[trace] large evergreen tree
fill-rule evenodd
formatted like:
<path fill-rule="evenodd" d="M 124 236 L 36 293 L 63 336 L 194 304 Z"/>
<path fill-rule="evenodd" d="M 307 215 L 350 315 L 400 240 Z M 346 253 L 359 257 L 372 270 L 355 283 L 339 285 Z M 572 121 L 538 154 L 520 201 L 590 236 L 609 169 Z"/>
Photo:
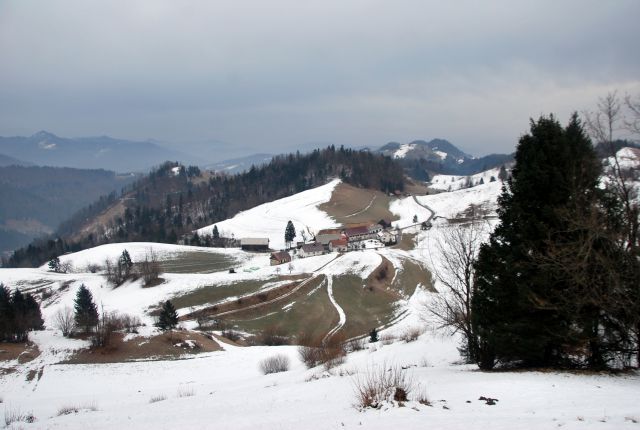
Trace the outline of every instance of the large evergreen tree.
<path fill-rule="evenodd" d="M 74 304 L 75 315 L 74 318 L 77 327 L 82 327 L 86 333 L 87 333 L 98 324 L 99 317 L 96 304 L 94 303 L 92 294 L 83 283 L 78 290 Z"/>
<path fill-rule="evenodd" d="M 514 362 L 529 366 L 561 365 L 569 349 L 580 346 L 580 330 L 576 325 L 576 318 L 568 312 L 566 295 L 576 293 L 572 280 L 547 262 L 559 244 L 574 243 L 577 236 L 571 222 L 591 210 L 597 202 L 600 166 L 590 141 L 584 132 L 576 114 L 564 129 L 552 115 L 531 123 L 531 132 L 520 139 L 516 154 L 516 165 L 499 199 L 499 211 L 500 223 L 486 245 L 481 249 L 476 267 L 476 291 L 473 301 L 472 313 L 474 329 L 479 338 L 479 363 L 482 368 L 492 368 L 496 362 Z"/>

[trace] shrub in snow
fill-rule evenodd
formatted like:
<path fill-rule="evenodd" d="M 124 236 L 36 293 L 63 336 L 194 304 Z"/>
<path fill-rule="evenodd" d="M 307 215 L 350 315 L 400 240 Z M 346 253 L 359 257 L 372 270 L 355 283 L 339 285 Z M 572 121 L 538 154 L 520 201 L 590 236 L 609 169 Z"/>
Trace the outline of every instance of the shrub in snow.
<path fill-rule="evenodd" d="M 284 355 L 280 354 L 265 359 L 260 362 L 260 369 L 264 375 L 268 374 L 288 371 L 290 362 L 288 357 Z"/>
<path fill-rule="evenodd" d="M 149 403 L 154 403 L 166 400 L 167 398 L 167 396 L 163 394 L 151 397 Z"/>
<path fill-rule="evenodd" d="M 373 328 L 369 335 L 371 344 L 372 343 L 374 343 L 378 341 L 378 333 L 376 329 L 377 328 Z"/>
<path fill-rule="evenodd" d="M 401 338 L 404 342 L 408 343 L 417 340 L 420 335 L 422 334 L 422 330 L 419 328 L 415 327 L 407 329 L 401 336 Z"/>
<path fill-rule="evenodd" d="M 32 412 L 27 412 L 23 413 L 20 409 L 15 409 L 9 408 L 5 410 L 4 415 L 4 419 L 5 427 L 10 427 L 14 423 L 21 422 L 28 423 L 32 423 L 36 421 L 36 419 Z"/>
<path fill-rule="evenodd" d="M 74 316 L 74 310 L 70 307 L 66 307 L 59 310 L 54 315 L 54 327 L 60 330 L 64 337 L 68 337 L 73 331 L 75 325 Z"/>
<path fill-rule="evenodd" d="M 300 346 L 297 348 L 301 359 L 309 369 L 322 364 L 328 369 L 344 363 L 346 352 L 344 338 L 339 335 L 334 335 L 328 339 L 324 340 L 303 335 L 299 339 Z"/>
<path fill-rule="evenodd" d="M 97 411 L 98 409 L 96 405 L 92 403 L 81 405 L 70 405 L 64 406 L 58 409 L 57 416 L 68 415 L 73 413 L 77 413 L 81 411 Z"/>
<path fill-rule="evenodd" d="M 353 385 L 356 398 L 356 406 L 363 408 L 377 408 L 381 407 L 383 402 L 394 400 L 401 402 L 407 401 L 414 388 L 413 380 L 406 373 L 405 369 L 399 366 L 394 366 L 388 367 L 384 364 L 376 369 L 370 368 L 363 374 L 358 374 L 353 380 Z"/>
<path fill-rule="evenodd" d="M 285 345 L 289 344 L 289 340 L 286 335 L 279 327 L 273 326 L 269 326 L 261 333 L 257 340 L 259 344 L 269 346 L 274 346 Z"/>
<path fill-rule="evenodd" d="M 186 397 L 190 397 L 195 395 L 195 392 L 193 388 L 191 387 L 183 387 L 185 388 L 180 388 L 177 393 L 177 397 L 181 398 Z"/>

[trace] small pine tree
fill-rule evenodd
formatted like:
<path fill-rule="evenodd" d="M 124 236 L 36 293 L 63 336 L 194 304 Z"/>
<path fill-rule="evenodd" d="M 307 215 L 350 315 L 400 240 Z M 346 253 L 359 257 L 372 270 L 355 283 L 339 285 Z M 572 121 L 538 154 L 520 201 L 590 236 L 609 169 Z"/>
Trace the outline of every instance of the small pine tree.
<path fill-rule="evenodd" d="M 290 248 L 292 242 L 296 236 L 296 233 L 295 228 L 291 220 L 289 220 L 286 227 L 285 232 L 285 241 Z"/>
<path fill-rule="evenodd" d="M 74 304 L 75 315 L 74 318 L 76 326 L 84 328 L 85 333 L 88 333 L 93 327 L 97 325 L 99 318 L 96 304 L 95 304 L 91 293 L 83 283 L 78 290 Z"/>
<path fill-rule="evenodd" d="M 212 235 L 213 239 L 217 241 L 220 237 L 219 231 L 216 225 L 215 224 L 213 228 Z"/>
<path fill-rule="evenodd" d="M 376 329 L 377 328 L 373 328 L 369 334 L 370 338 L 370 343 L 373 343 L 378 342 L 379 338 L 378 337 L 378 333 Z"/>
<path fill-rule="evenodd" d="M 416 224 L 418 223 L 418 217 L 419 216 L 415 215 L 413 217 L 413 223 Z"/>
<path fill-rule="evenodd" d="M 165 331 L 171 330 L 177 326 L 178 322 L 178 316 L 176 311 L 172 303 L 168 299 L 163 305 L 159 316 L 156 325 L 160 330 Z"/>
<path fill-rule="evenodd" d="M 54 257 L 48 262 L 48 266 L 51 271 L 58 273 L 61 271 L 61 265 L 59 257 Z"/>

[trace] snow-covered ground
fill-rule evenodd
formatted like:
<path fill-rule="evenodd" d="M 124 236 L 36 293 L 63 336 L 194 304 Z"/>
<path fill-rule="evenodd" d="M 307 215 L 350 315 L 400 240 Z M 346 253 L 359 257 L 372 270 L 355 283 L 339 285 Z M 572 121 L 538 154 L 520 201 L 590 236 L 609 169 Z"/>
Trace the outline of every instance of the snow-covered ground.
<path fill-rule="evenodd" d="M 92 291 L 95 301 L 107 309 L 139 316 L 147 326 L 140 334 L 151 335 L 153 319 L 145 312 L 159 302 L 209 285 L 222 288 L 242 280 L 263 280 L 266 288 L 278 286 L 277 270 L 288 273 L 288 266 L 269 266 L 269 255 L 230 250 L 143 243 L 128 243 L 103 246 L 60 257 L 63 262 L 71 262 L 76 273 L 56 274 L 45 269 L 0 269 L 0 281 L 12 288 L 30 289 L 43 284 L 55 291 L 67 285 L 67 289 L 42 303 L 47 330 L 30 334 L 42 355 L 24 365 L 15 360 L 4 365 L 16 366 L 17 371 L 0 376 L 0 412 L 32 414 L 37 421 L 15 423 L 12 428 L 39 429 L 129 428 L 136 429 L 215 428 L 240 429 L 335 429 L 342 428 L 391 429 L 433 428 L 438 429 L 638 429 L 640 373 L 616 375 L 551 372 L 479 372 L 476 366 L 460 364 L 458 337 L 435 328 L 424 311 L 435 296 L 420 284 L 413 295 L 400 303 L 397 322 L 380 332 L 381 338 L 400 335 L 415 328 L 427 331 L 414 342 L 386 341 L 368 345 L 365 350 L 349 354 L 345 363 L 327 372 L 324 368 L 305 369 L 294 346 L 241 348 L 222 344 L 224 350 L 176 360 L 83 365 L 58 364 L 74 350 L 88 346 L 86 341 L 65 339 L 51 327 L 54 312 L 72 304 L 77 288 L 83 283 Z M 439 217 L 429 231 L 416 230 L 415 248 L 407 251 L 393 248 L 374 249 L 292 260 L 292 274 L 309 273 L 327 275 L 327 293 L 339 316 L 336 331 L 350 319 L 332 293 L 333 277 L 351 273 L 366 279 L 386 257 L 399 272 L 408 259 L 435 272 L 443 267 L 436 245 L 451 226 L 443 219 L 456 217 L 474 203 L 494 215 L 502 183 L 485 181 L 484 185 L 452 192 L 416 197 L 400 198 L 391 203 L 390 210 L 401 218 L 395 222 L 401 227 L 412 225 L 415 214 L 420 222 L 430 216 L 429 206 Z M 335 226 L 335 222 L 317 206 L 329 200 L 338 180 L 324 186 L 243 212 L 232 219 L 217 224 L 221 233 L 234 233 L 235 237 L 270 237 L 272 247 L 283 245 L 285 223 L 291 218 L 298 232 Z M 195 252 L 223 253 L 235 260 L 237 273 L 163 274 L 165 282 L 153 288 L 143 288 L 141 281 L 129 282 L 115 289 L 106 283 L 103 275 L 86 272 L 85 267 L 118 257 L 125 248 L 136 262 L 152 250 L 162 261 Z M 403 406 L 389 400 L 379 409 L 359 409 L 353 387 L 370 372 L 400 365 L 415 388 Z M 282 353 L 290 358 L 290 371 L 264 376 L 259 369 L 260 360 Z M 428 397 L 432 405 L 422 405 L 415 400 L 420 393 Z M 61 408 L 78 408 L 79 412 L 58 416 Z M 497 399 L 495 406 L 479 400 L 481 396 Z M 495 225 L 496 219 L 486 222 L 486 235 Z M 212 226 L 198 231 L 210 234 Z M 179 309 L 181 315 L 193 309 Z"/>
<path fill-rule="evenodd" d="M 482 181 L 485 184 L 491 182 L 491 178 L 498 182 L 499 168 L 495 168 L 472 175 L 467 176 L 438 174 L 433 176 L 431 180 L 430 188 L 446 191 L 453 191 L 461 189 L 469 185 L 473 186 L 480 185 Z"/>
<path fill-rule="evenodd" d="M 335 188 L 341 181 L 337 179 L 325 185 L 243 211 L 232 218 L 215 224 L 221 236 L 239 238 L 269 238 L 271 249 L 284 249 L 285 245 L 284 236 L 285 229 L 288 221 L 292 221 L 297 232 L 296 241 L 302 241 L 302 232 L 304 231 L 308 241 L 320 229 L 336 227 L 339 225 L 333 219 L 324 212 L 318 209 L 318 206 L 329 201 Z M 199 235 L 212 235 L 213 225 L 198 230 Z"/>
<path fill-rule="evenodd" d="M 240 348 L 224 345 L 224 351 L 203 354 L 190 359 L 180 360 L 87 365 L 48 364 L 40 377 L 26 382 L 24 371 L 3 376 L 0 383 L 5 412 L 31 413 L 37 420 L 31 424 L 19 423 L 13 428 L 36 429 L 165 429 L 186 428 L 265 429 L 324 429 L 355 428 L 378 429 L 400 428 L 467 429 L 610 429 L 637 428 L 640 412 L 637 401 L 640 378 L 637 374 L 618 375 L 594 375 L 551 372 L 478 372 L 474 366 L 455 364 L 459 359 L 454 338 L 425 333 L 416 342 L 406 343 L 399 340 L 389 345 L 369 344 L 365 350 L 350 354 L 344 364 L 327 372 L 323 368 L 305 369 L 293 346 Z M 370 371 L 401 366 L 415 388 L 409 394 L 410 401 L 401 406 L 394 402 L 387 402 L 379 409 L 358 409 L 353 385 Z M 282 353 L 289 358 L 291 365 L 288 372 L 264 375 L 259 370 L 260 360 Z M 80 412 L 58 416 L 58 411 L 66 407 L 78 407 Z M 432 402 L 429 407 L 414 400 L 418 394 L 424 394 Z M 497 399 L 496 404 L 491 406 L 480 400 L 481 396 Z M 46 336 L 36 336 L 36 341 L 45 341 Z"/>

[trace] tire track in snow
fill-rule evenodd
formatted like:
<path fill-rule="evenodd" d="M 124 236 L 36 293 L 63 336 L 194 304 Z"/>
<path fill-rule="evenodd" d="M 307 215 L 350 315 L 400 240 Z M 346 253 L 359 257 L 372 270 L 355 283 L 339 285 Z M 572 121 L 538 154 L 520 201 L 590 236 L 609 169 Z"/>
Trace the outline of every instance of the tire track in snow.
<path fill-rule="evenodd" d="M 331 302 L 337 311 L 339 315 L 339 320 L 338 324 L 327 333 L 323 340 L 324 343 L 329 339 L 338 331 L 343 327 L 346 322 L 346 315 L 344 311 L 340 306 L 335 299 L 333 295 L 333 290 L 332 286 L 333 282 L 333 275 L 326 275 L 327 287 L 328 295 Z"/>

